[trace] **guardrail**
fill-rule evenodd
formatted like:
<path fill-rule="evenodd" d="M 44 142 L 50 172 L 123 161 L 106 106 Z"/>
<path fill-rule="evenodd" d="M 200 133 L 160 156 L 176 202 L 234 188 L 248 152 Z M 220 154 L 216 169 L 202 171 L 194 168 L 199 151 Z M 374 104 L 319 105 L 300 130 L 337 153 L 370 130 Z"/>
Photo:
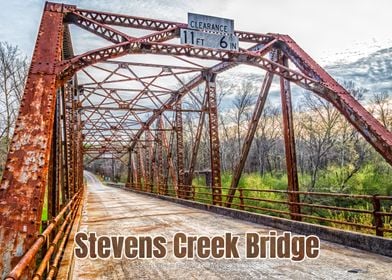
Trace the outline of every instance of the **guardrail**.
<path fill-rule="evenodd" d="M 41 234 L 37 238 L 31 247 L 23 256 L 18 263 L 5 278 L 5 280 L 16 280 L 25 275 L 27 269 L 33 267 L 37 267 L 32 276 L 33 279 L 41 279 L 45 275 L 49 279 L 53 279 L 57 272 L 59 263 L 74 221 L 78 211 L 82 197 L 82 190 L 80 190 L 63 208 L 57 216 L 52 220 Z M 37 266 L 35 262 L 40 254 L 44 256 L 40 259 L 39 258 Z"/>
<path fill-rule="evenodd" d="M 295 191 L 267 189 L 238 188 L 235 195 L 228 194 L 229 188 L 222 187 L 222 201 L 213 200 L 211 188 L 207 186 L 179 186 L 176 190 L 170 185 L 166 188 L 161 186 L 160 188 L 152 185 L 144 186 L 133 185 L 127 184 L 127 187 L 140 191 L 179 198 L 183 198 L 203 203 L 209 205 L 218 205 L 235 208 L 252 212 L 260 213 L 319 224 L 326 226 L 338 228 L 349 229 L 354 231 L 388 237 L 392 237 L 392 196 L 374 195 L 362 195 L 338 193 Z M 290 195 L 296 195 L 300 198 L 298 202 L 292 202 L 289 198 Z M 226 203 L 227 197 L 232 197 L 232 202 Z M 292 209 L 299 209 L 294 213 Z M 298 207 L 289 207 L 295 205 Z"/>

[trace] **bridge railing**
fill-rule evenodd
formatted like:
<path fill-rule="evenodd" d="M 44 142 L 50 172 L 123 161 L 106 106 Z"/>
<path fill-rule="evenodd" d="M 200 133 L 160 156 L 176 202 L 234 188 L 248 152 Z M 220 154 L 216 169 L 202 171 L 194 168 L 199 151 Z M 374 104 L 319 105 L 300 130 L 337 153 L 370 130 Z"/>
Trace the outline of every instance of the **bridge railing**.
<path fill-rule="evenodd" d="M 335 193 L 296 191 L 264 189 L 239 188 L 236 195 L 233 195 L 233 200 L 231 206 L 239 209 L 287 217 L 299 217 L 303 220 L 309 222 L 314 222 L 329 226 L 338 227 L 346 226 L 353 230 L 369 233 L 374 233 L 379 236 L 384 236 L 384 232 L 392 233 L 392 196 L 362 195 Z M 208 187 L 192 186 L 193 199 L 202 201 L 206 203 L 213 204 L 217 202 L 207 198 L 196 197 L 199 195 L 212 195 Z M 300 202 L 292 202 L 287 198 L 291 194 L 296 194 L 300 196 Z M 290 205 L 298 205 L 300 210 L 298 214 L 290 211 Z M 224 193 L 221 195 L 225 198 L 232 196 Z M 274 194 L 273 198 L 268 198 L 269 196 L 264 194 Z M 221 188 L 227 192 L 230 188 Z M 352 205 L 358 207 L 349 207 L 346 205 Z"/>
<path fill-rule="evenodd" d="M 134 186 L 136 190 L 151 192 L 157 194 L 185 198 L 202 203 L 210 205 L 218 205 L 235 208 L 241 210 L 276 216 L 320 224 L 326 226 L 350 230 L 379 236 L 392 237 L 392 196 L 374 195 L 367 195 L 321 192 L 295 191 L 268 189 L 244 188 L 238 188 L 234 195 L 229 195 L 229 188 L 222 187 L 222 202 L 213 200 L 211 187 L 194 185 L 190 186 L 179 186 L 176 190 L 170 185 L 163 191 L 155 186 L 150 186 L 148 190 L 142 186 Z M 290 201 L 289 196 L 294 194 L 299 196 L 299 202 L 294 202 Z M 228 197 L 234 198 L 231 203 L 225 203 Z M 291 209 L 300 209 L 296 214 Z M 296 208 L 290 207 L 297 204 Z"/>
<path fill-rule="evenodd" d="M 31 273 L 31 268 L 36 268 L 33 273 L 31 279 L 42 279 L 45 274 L 47 279 L 54 279 L 56 275 L 63 252 L 77 214 L 82 198 L 82 190 L 80 190 L 63 208 L 60 212 L 47 226 L 37 238 L 34 243 L 17 264 L 10 273 L 6 276 L 5 280 L 19 279 L 28 273 Z"/>

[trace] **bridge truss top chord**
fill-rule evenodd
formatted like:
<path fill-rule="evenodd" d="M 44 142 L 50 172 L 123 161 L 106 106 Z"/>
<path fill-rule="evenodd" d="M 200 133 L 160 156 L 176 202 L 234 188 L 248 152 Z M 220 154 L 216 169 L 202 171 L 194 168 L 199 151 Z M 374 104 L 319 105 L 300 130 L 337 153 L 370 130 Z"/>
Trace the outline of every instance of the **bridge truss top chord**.
<path fill-rule="evenodd" d="M 231 51 L 179 44 L 180 29 L 188 26 L 182 23 L 80 9 L 75 6 L 47 2 L 44 9 L 19 115 L 0 187 L 0 270 L 6 275 L 36 239 L 41 227 L 41 216 L 47 187 L 50 218 L 56 217 L 62 208 L 83 187 L 83 164 L 102 158 L 121 160 L 128 166 L 127 186 L 150 191 L 155 187 L 162 196 L 168 192 L 167 185 L 169 180 L 173 183 L 177 197 L 189 199 L 191 180 L 195 167 L 203 126 L 208 130 L 211 170 L 212 202 L 230 207 L 274 76 L 280 79 L 285 147 L 289 186 L 292 218 L 299 220 L 298 188 L 293 127 L 290 83 L 312 92 L 333 104 L 339 111 L 388 162 L 392 165 L 392 134 L 287 35 L 269 33 L 265 34 L 235 31 L 240 43 L 239 51 Z M 261 69 L 265 73 L 262 85 L 228 195 L 223 200 L 220 173 L 220 152 L 216 78 L 222 73 L 240 65 L 246 65 Z M 190 161 L 184 162 L 183 112 L 193 113 L 198 124 Z M 81 31 L 95 34 L 95 40 L 104 46 L 87 51 L 71 34 L 74 30 L 79 35 Z M 78 54 L 74 53 L 77 48 L 83 50 Z M 130 29 L 137 35 L 130 35 Z"/>

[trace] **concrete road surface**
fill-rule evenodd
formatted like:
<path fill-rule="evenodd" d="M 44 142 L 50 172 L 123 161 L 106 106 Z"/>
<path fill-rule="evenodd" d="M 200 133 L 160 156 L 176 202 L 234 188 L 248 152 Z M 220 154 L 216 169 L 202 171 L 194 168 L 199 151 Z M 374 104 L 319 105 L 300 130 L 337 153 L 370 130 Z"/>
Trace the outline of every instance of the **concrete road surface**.
<path fill-rule="evenodd" d="M 140 259 L 75 259 L 73 275 L 73 279 L 226 279 L 341 279 L 392 279 L 392 258 L 385 257 L 330 243 L 322 240 L 320 257 L 316 259 L 306 259 L 301 262 L 293 262 L 289 260 L 270 259 L 252 260 L 242 258 L 238 260 L 222 259 L 200 259 L 186 260 L 176 259 L 171 252 L 172 248 L 169 243 L 167 258 L 150 260 Z M 191 234 L 215 236 L 222 235 L 227 232 L 242 236 L 247 232 L 268 233 L 272 228 L 219 215 L 115 188 L 102 185 L 92 173 L 85 173 L 88 185 L 86 198 L 82 215 L 80 231 L 85 232 L 95 232 L 99 235 L 163 235 L 170 241 L 176 232 L 180 231 Z M 244 237 L 238 244 L 239 251 L 241 256 L 245 255 Z"/>

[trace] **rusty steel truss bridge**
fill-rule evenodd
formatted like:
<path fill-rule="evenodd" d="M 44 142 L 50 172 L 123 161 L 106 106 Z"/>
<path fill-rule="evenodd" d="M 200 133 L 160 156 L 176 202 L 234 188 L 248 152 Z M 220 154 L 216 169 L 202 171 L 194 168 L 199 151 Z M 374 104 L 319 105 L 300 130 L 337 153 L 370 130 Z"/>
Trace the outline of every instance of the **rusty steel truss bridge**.
<path fill-rule="evenodd" d="M 247 199 L 238 184 L 274 77 L 279 78 L 288 183 L 287 191 L 281 191 L 286 197 L 287 211 L 274 210 L 297 222 L 314 217 L 302 211 L 301 206 L 310 206 L 301 200 L 301 195 L 310 193 L 299 192 L 290 84 L 294 84 L 327 100 L 347 119 L 388 163 L 392 165 L 392 133 L 388 130 L 287 35 L 269 33 L 265 34 L 235 31 L 240 43 L 239 51 L 231 51 L 179 44 L 180 28 L 187 28 L 187 24 L 139 17 L 80 9 L 75 6 L 47 2 L 44 8 L 29 72 L 0 188 L 0 272 L 11 279 L 17 279 L 26 273 L 34 273 L 38 280 L 44 273 L 50 278 L 54 278 L 61 256 L 58 249 L 64 247 L 74 219 L 81 204 L 84 186 L 82 166 L 98 159 L 113 159 L 124 162 L 128 169 L 126 188 L 186 200 L 194 200 L 197 187 L 191 185 L 204 128 L 208 132 L 211 178 L 211 188 L 205 190 L 211 198 L 203 202 L 214 206 L 247 210 L 266 209 L 245 203 Z M 222 186 L 216 79 L 218 75 L 241 64 L 259 69 L 263 80 L 239 159 L 234 170 L 231 187 L 225 190 Z M 380 237 L 391 230 L 383 226 L 383 219 L 391 214 L 380 210 L 383 202 L 392 200 L 389 196 L 357 196 L 342 194 L 313 193 L 314 195 L 339 196 L 369 200 L 374 209 L 362 212 L 373 216 L 373 226 L 362 226 Z M 192 143 L 190 160 L 184 161 L 184 138 L 183 113 L 194 113 L 197 129 Z M 72 27 L 80 32 L 93 33 L 96 37 L 89 46 L 101 41 L 105 46 L 89 50 L 81 43 L 81 54 L 75 54 L 75 46 L 80 39 L 71 37 Z M 43 247 L 47 247 L 40 266 L 35 264 L 36 257 Z M 43 226 L 41 217 L 46 204 L 49 223 Z M 141 36 L 128 36 L 127 29 L 137 30 Z M 193 106 L 183 101 L 191 98 Z M 347 207 L 337 210 L 350 211 Z"/>

